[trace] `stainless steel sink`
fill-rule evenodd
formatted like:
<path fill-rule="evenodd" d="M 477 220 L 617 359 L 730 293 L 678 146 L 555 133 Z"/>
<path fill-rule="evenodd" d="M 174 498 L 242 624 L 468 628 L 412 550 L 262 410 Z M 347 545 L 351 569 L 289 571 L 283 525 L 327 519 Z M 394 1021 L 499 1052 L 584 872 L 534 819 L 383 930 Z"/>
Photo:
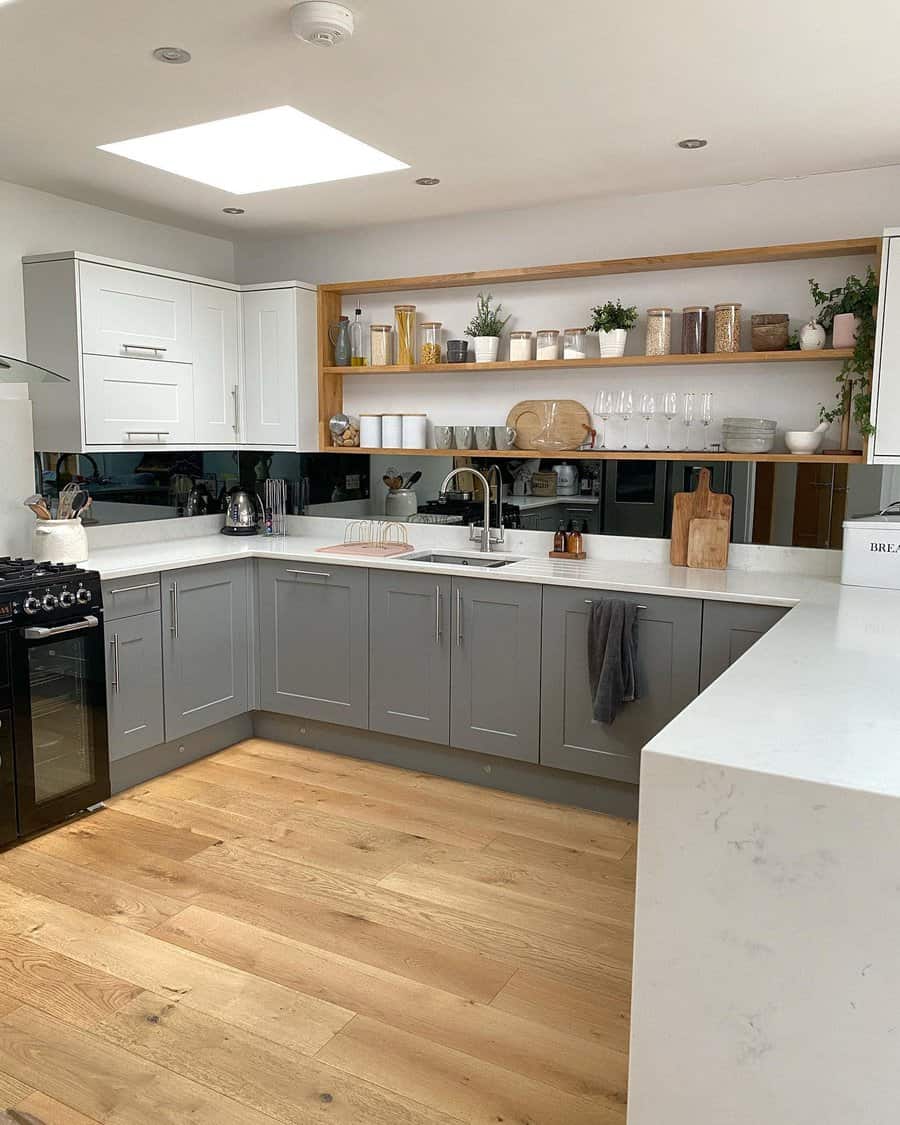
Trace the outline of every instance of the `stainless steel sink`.
<path fill-rule="evenodd" d="M 521 561 L 519 557 L 515 557 L 488 553 L 473 555 L 456 554 L 448 552 L 424 551 L 403 556 L 403 561 L 425 562 L 433 564 L 453 566 L 464 566 L 476 568 L 489 569 L 503 567 L 515 562 Z"/>

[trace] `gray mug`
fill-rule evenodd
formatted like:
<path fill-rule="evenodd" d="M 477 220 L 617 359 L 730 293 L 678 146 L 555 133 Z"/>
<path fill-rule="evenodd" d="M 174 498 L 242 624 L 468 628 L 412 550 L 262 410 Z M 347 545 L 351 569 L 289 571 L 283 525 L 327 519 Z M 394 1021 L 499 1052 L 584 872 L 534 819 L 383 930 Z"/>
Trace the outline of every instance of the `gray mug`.
<path fill-rule="evenodd" d="M 434 425 L 433 429 L 434 437 L 434 444 L 436 449 L 449 449 L 453 448 L 454 432 L 452 426 L 446 425 Z"/>
<path fill-rule="evenodd" d="M 474 439 L 474 427 L 470 425 L 460 425 L 454 427 L 455 445 L 456 449 L 468 449 L 472 448 Z"/>
<path fill-rule="evenodd" d="M 479 450 L 488 450 L 493 448 L 493 429 L 489 426 L 477 426 L 475 429 L 475 439 L 476 445 Z"/>
<path fill-rule="evenodd" d="M 516 429 L 506 426 L 495 426 L 493 429 L 496 449 L 501 450 L 513 450 L 516 437 Z"/>

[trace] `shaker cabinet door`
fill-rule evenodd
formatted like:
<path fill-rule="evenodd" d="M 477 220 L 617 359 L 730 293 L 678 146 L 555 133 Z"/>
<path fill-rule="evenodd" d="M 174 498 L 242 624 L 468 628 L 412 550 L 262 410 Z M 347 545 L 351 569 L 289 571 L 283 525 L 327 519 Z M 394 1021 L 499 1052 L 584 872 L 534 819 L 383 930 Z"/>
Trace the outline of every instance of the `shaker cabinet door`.
<path fill-rule="evenodd" d="M 368 572 L 365 568 L 301 563 L 258 562 L 259 599 L 260 673 L 260 707 L 266 710 L 366 729 L 368 722 L 369 637 Z"/>
<path fill-rule="evenodd" d="M 369 578 L 370 620 L 370 676 L 369 727 L 373 730 L 445 745 L 449 742 L 450 681 L 450 625 L 451 581 L 448 576 L 412 574 L 385 570 L 371 570 Z"/>
<path fill-rule="evenodd" d="M 107 711 L 110 759 L 114 761 L 164 742 L 163 678 L 160 612 L 152 612 L 115 620 L 107 620 L 105 626 L 107 681 Z"/>
<path fill-rule="evenodd" d="M 83 360 L 83 381 L 85 440 L 88 446 L 128 445 L 143 446 L 165 444 L 179 448 L 179 443 L 192 443 L 194 439 L 192 369 L 190 364 L 94 355 L 84 355 Z"/>
<path fill-rule="evenodd" d="M 199 444 L 235 444 L 239 439 L 241 408 L 240 317 L 240 293 L 211 286 L 191 284 L 193 348 L 192 352 L 195 442 Z"/>
<path fill-rule="evenodd" d="M 242 435 L 243 442 L 257 448 L 296 447 L 299 411 L 298 398 L 298 348 L 297 305 L 295 289 L 247 291 L 242 296 L 243 318 L 245 389 L 245 423 Z"/>
<path fill-rule="evenodd" d="M 531 762 L 538 762 L 539 742 L 541 622 L 541 587 L 528 584 L 484 579 L 454 578 L 452 595 L 451 720 L 451 746 Z"/>
<path fill-rule="evenodd" d="M 162 573 L 162 599 L 166 740 L 171 741 L 249 710 L 249 564 L 241 561 L 205 565 Z"/>
<path fill-rule="evenodd" d="M 638 782 L 642 747 L 697 695 L 700 658 L 701 606 L 700 600 L 550 587 L 544 590 L 542 668 L 541 764 L 630 783 Z M 623 705 L 613 724 L 594 722 L 588 671 L 588 629 L 591 598 L 609 597 L 638 602 L 637 657 L 638 699 Z"/>
<path fill-rule="evenodd" d="M 82 352 L 97 355 L 143 357 L 165 362 L 189 363 L 191 359 L 191 306 L 190 283 L 184 280 L 134 270 L 88 262 L 79 262 L 82 341 Z"/>
<path fill-rule="evenodd" d="M 704 690 L 723 672 L 729 667 L 788 612 L 786 608 L 712 601 L 705 601 L 703 607 L 702 640 L 700 690 Z"/>

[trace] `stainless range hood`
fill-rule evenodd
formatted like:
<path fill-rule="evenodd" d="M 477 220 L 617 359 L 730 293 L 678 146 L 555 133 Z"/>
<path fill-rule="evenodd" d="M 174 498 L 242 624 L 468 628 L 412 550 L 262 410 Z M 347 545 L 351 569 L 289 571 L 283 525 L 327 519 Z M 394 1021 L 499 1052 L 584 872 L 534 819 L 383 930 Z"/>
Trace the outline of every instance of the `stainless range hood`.
<path fill-rule="evenodd" d="M 0 383 L 22 383 L 27 384 L 52 383 L 58 381 L 71 381 L 66 377 L 44 368 L 28 362 L 5 356 L 0 356 Z"/>

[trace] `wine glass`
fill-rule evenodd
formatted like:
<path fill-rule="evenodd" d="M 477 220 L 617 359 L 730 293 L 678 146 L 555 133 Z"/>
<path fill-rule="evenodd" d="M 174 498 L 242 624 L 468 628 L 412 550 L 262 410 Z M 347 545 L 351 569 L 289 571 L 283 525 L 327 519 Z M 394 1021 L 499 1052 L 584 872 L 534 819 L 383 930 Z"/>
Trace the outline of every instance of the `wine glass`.
<path fill-rule="evenodd" d="M 704 439 L 703 450 L 709 450 L 708 435 L 708 429 L 712 420 L 712 392 L 706 392 L 701 395 L 700 414 L 700 420 L 703 427 Z"/>
<path fill-rule="evenodd" d="M 654 396 L 651 394 L 645 393 L 641 395 L 640 404 L 640 414 L 645 424 L 645 442 L 644 449 L 649 451 L 650 447 L 650 425 L 656 410 L 656 404 Z"/>
<path fill-rule="evenodd" d="M 694 421 L 695 401 L 695 393 L 688 392 L 683 395 L 682 410 L 682 421 L 685 428 L 685 441 L 684 450 L 690 449 L 690 435 L 691 427 Z"/>
<path fill-rule="evenodd" d="M 672 431 L 672 423 L 678 412 L 678 396 L 675 392 L 664 393 L 663 400 L 663 413 L 667 421 L 667 442 L 666 449 L 671 451 Z"/>
<path fill-rule="evenodd" d="M 627 439 L 628 437 L 628 424 L 633 413 L 633 401 L 631 391 L 618 391 L 615 413 L 622 419 L 624 429 L 622 449 L 628 449 Z"/>
<path fill-rule="evenodd" d="M 600 450 L 606 450 L 606 440 L 608 422 L 613 412 L 613 396 L 612 392 L 602 390 L 597 392 L 594 404 L 593 413 L 603 421 Z"/>

